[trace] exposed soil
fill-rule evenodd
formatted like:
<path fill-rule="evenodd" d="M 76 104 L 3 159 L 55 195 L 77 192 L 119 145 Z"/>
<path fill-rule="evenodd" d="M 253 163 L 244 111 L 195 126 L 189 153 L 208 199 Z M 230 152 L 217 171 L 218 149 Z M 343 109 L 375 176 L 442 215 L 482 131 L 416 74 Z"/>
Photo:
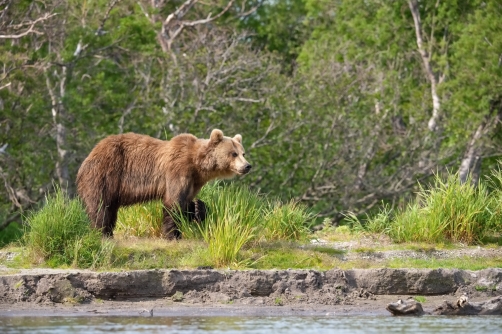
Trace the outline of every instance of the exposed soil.
<path fill-rule="evenodd" d="M 46 315 L 81 315 L 85 316 L 106 315 L 153 316 L 250 315 L 322 315 L 365 314 L 390 315 L 386 307 L 400 299 L 405 301 L 418 296 L 425 297 L 425 302 L 419 298 L 425 312 L 429 313 L 447 302 L 456 304 L 460 296 L 468 296 L 470 303 L 482 302 L 502 294 L 502 268 L 496 268 L 474 271 L 451 269 L 363 269 L 318 271 L 312 270 L 246 270 L 242 271 L 201 269 L 197 270 L 149 270 L 110 272 L 96 272 L 85 270 L 25 269 L 18 270 L 0 266 L 0 316 Z M 466 256 L 476 258 L 502 258 L 502 248 L 464 247 L 452 250 L 407 250 L 361 251 L 361 248 L 375 249 L 375 240 L 360 239 L 356 242 L 326 242 L 318 239 L 316 243 L 347 251 L 342 256 L 344 260 L 368 259 L 375 262 L 397 257 L 426 259 L 449 258 Z M 13 254 L 0 252 L 0 257 L 7 261 Z"/>
<path fill-rule="evenodd" d="M 237 271 L 199 270 L 148 270 L 121 272 L 96 272 L 77 270 L 58 270 L 36 269 L 0 275 L 0 316 L 45 315 L 123 315 L 138 316 L 163 315 L 182 316 L 205 315 L 285 315 L 388 314 L 386 307 L 389 303 L 418 296 L 425 296 L 424 310 L 430 312 L 446 301 L 453 303 L 462 295 L 468 295 L 472 302 L 485 300 L 499 295 L 502 290 L 502 269 L 489 269 L 478 271 L 468 271 L 452 269 L 366 269 L 342 270 L 336 269 L 323 272 L 311 270 L 259 270 Z"/>
<path fill-rule="evenodd" d="M 498 258 L 502 259 L 502 247 L 496 247 L 464 246 L 460 245 L 456 248 L 452 249 L 437 249 L 432 247 L 420 249 L 417 245 L 415 250 L 392 249 L 380 250 L 375 251 L 374 249 L 383 248 L 389 248 L 392 244 L 390 240 L 384 236 L 379 236 L 379 238 L 371 237 L 361 237 L 356 240 L 331 242 L 321 239 L 312 240 L 313 245 L 325 246 L 346 252 L 341 257 L 343 261 L 365 260 L 370 260 L 374 262 L 383 262 L 390 259 L 402 258 L 415 259 L 449 259 L 465 257 L 476 258 Z"/>

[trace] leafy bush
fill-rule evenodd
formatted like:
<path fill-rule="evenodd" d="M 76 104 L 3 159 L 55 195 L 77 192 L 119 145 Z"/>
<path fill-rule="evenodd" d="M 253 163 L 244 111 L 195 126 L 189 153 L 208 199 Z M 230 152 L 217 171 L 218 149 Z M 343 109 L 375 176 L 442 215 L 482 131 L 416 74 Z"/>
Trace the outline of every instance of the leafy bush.
<path fill-rule="evenodd" d="M 49 265 L 56 266 L 65 265 L 83 268 L 92 268 L 101 266 L 110 261 L 113 245 L 110 241 L 103 240 L 100 231 L 91 228 L 89 220 L 84 210 L 82 203 L 77 199 L 70 200 L 59 188 L 54 194 L 46 197 L 46 203 L 39 211 L 33 212 L 27 217 L 27 229 L 22 240 L 33 257 L 44 259 Z"/>
<path fill-rule="evenodd" d="M 5 229 L 0 231 L 0 248 L 5 246 L 9 244 L 10 243 L 18 241 L 22 236 L 23 232 L 23 229 L 21 225 L 17 223 L 13 222 L 8 225 Z"/>

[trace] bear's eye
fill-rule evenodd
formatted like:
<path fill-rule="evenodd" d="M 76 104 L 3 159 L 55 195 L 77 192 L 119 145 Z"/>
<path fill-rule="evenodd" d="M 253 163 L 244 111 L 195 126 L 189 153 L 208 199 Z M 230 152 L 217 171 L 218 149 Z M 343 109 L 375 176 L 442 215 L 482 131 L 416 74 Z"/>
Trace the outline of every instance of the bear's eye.
<path fill-rule="evenodd" d="M 245 153 L 242 154 L 244 158 L 245 154 Z"/>
<path fill-rule="evenodd" d="M 233 152 L 232 155 L 233 157 L 237 157 L 239 155 L 235 152 Z"/>

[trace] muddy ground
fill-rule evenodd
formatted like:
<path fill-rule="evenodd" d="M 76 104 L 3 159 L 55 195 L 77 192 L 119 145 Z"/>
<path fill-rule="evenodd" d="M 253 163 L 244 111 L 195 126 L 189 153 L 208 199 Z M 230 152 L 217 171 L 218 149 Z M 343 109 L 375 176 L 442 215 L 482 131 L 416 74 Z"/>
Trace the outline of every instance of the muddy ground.
<path fill-rule="evenodd" d="M 400 299 L 418 298 L 426 312 L 431 312 L 446 301 L 454 303 L 463 295 L 468 296 L 470 302 L 480 302 L 502 295 L 502 268 L 496 268 L 474 271 L 451 269 L 356 269 L 348 270 L 334 269 L 326 271 L 304 270 L 244 270 L 240 271 L 203 269 L 193 270 L 149 270 L 110 272 L 96 272 L 85 270 L 37 269 L 21 270 L 0 266 L 0 316 L 47 315 L 72 315 L 95 316 L 106 315 L 153 316 L 250 315 L 348 315 L 361 314 L 390 315 L 385 306 Z M 458 249 L 420 251 L 398 250 L 359 252 L 353 250 L 362 247 L 375 248 L 375 240 L 362 238 L 357 241 L 328 243 L 322 240 L 314 241 L 320 244 L 344 250 L 343 260 L 365 259 L 377 263 L 398 257 L 429 259 L 468 257 L 502 259 L 502 248 L 462 247 Z M 0 256 L 6 264 L 16 254 L 0 252 Z M 376 240 L 378 245 L 389 241 Z"/>
<path fill-rule="evenodd" d="M 41 269 L 12 271 L 6 268 L 0 268 L 0 316 L 71 315 L 97 316 L 102 315 L 156 316 L 249 315 L 328 315 L 360 314 L 389 315 L 385 308 L 389 303 L 419 296 L 424 297 L 423 307 L 425 311 L 432 311 L 446 300 L 454 303 L 462 295 L 468 295 L 471 302 L 486 300 L 502 294 L 502 269 L 488 269 L 477 271 L 450 269 L 365 269 L 317 271 L 313 270 L 248 270 L 240 271 L 226 270 L 149 270 L 114 272 L 95 272 L 83 270 L 59 270 Z"/>

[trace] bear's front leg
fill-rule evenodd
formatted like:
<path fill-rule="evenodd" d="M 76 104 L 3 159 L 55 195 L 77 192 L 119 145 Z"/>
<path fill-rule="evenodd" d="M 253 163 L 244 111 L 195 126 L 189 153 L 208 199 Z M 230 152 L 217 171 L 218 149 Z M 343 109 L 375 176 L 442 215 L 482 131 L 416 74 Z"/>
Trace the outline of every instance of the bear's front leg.
<path fill-rule="evenodd" d="M 204 202 L 198 199 L 195 199 L 184 206 L 187 207 L 178 214 L 184 215 L 184 218 L 191 222 L 192 221 L 199 223 L 205 220 L 207 211 L 206 206 Z M 163 237 L 170 240 L 177 239 L 181 239 L 181 233 L 178 228 L 177 220 L 179 217 L 174 216 L 174 217 L 170 214 L 170 210 L 164 209 L 164 219 L 162 227 L 162 233 Z"/>
<path fill-rule="evenodd" d="M 174 218 L 171 216 L 169 210 L 165 209 L 164 210 L 164 215 L 162 229 L 162 236 L 167 239 L 169 240 L 180 239 L 181 237 L 181 233 L 179 230 Z"/>
<path fill-rule="evenodd" d="M 195 199 L 189 204 L 189 208 L 187 216 L 189 220 L 190 221 L 194 221 L 200 224 L 202 222 L 206 219 L 207 212 L 207 208 L 205 203 L 201 200 L 199 199 Z"/>

